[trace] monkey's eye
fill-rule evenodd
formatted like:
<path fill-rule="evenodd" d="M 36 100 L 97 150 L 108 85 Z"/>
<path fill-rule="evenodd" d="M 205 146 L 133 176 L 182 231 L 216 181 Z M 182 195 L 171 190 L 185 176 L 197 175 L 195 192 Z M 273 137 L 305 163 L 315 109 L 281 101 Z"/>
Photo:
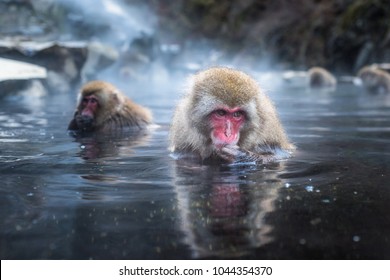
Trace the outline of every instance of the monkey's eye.
<path fill-rule="evenodd" d="M 98 103 L 98 100 L 96 98 L 92 97 L 84 97 L 82 100 L 83 103 L 86 104 L 91 103 L 89 104 L 94 104 Z"/>
<path fill-rule="evenodd" d="M 243 117 L 244 113 L 245 112 L 240 111 L 236 111 L 233 113 L 233 117 L 235 118 L 239 118 Z"/>
<path fill-rule="evenodd" d="M 95 98 L 90 98 L 89 101 L 91 104 L 95 104 L 98 103 L 98 100 Z"/>
<path fill-rule="evenodd" d="M 226 111 L 221 109 L 219 109 L 215 111 L 215 114 L 218 116 L 225 116 L 226 115 Z"/>

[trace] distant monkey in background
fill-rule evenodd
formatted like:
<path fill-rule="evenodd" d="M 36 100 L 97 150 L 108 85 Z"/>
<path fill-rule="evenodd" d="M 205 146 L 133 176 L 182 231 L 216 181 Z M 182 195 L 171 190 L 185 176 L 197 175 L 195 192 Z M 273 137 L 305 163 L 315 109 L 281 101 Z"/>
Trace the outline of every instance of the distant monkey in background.
<path fill-rule="evenodd" d="M 319 67 L 313 67 L 308 70 L 308 74 L 309 86 L 312 88 L 329 88 L 336 87 L 337 83 L 336 79 L 330 72 L 323 68 Z"/>
<path fill-rule="evenodd" d="M 222 67 L 215 67 L 198 73 L 193 76 L 192 82 L 185 96 L 178 105 L 173 117 L 170 133 L 170 150 L 180 157 L 198 159 L 203 161 L 237 163 L 244 162 L 252 162 L 263 163 L 288 157 L 294 147 L 288 140 L 279 120 L 275 109 L 269 98 L 262 91 L 255 80 L 241 71 Z"/>
<path fill-rule="evenodd" d="M 129 128 L 137 130 L 143 129 L 148 125 L 152 123 L 152 115 L 149 110 L 135 103 L 118 90 L 115 86 L 107 82 L 101 81 L 91 81 L 83 86 L 78 96 L 77 107 L 73 118 L 69 124 L 68 129 L 70 130 L 84 132 L 111 131 L 124 128 Z"/>
<path fill-rule="evenodd" d="M 368 91 L 372 93 L 390 94 L 390 74 L 384 70 L 380 69 L 375 66 L 365 66 L 358 72 L 358 76 L 361 80 L 363 87 Z"/>

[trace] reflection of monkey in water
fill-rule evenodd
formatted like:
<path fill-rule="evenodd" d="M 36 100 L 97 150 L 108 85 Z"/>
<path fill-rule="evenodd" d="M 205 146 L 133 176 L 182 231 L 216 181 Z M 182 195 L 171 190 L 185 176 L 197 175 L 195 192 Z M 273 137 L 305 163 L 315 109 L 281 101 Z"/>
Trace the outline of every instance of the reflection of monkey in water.
<path fill-rule="evenodd" d="M 171 151 L 183 156 L 203 160 L 221 160 L 231 162 L 267 162 L 272 160 L 289 156 L 288 150 L 293 149 L 286 136 L 273 105 L 269 98 L 263 93 L 254 79 L 242 72 L 228 68 L 217 67 L 200 72 L 193 77 L 193 82 L 186 95 L 177 108 L 174 115 L 170 133 Z"/>
<path fill-rule="evenodd" d="M 185 236 L 184 242 L 188 245 L 192 252 L 194 258 L 230 258 L 245 257 L 253 250 L 271 242 L 273 238 L 273 228 L 266 217 L 275 210 L 275 205 L 282 183 L 278 176 L 281 167 L 279 161 L 268 165 L 267 172 L 262 168 L 253 169 L 253 166 L 218 166 L 214 165 L 191 168 L 181 165 L 176 165 L 173 176 L 174 180 L 173 184 L 177 197 L 178 213 L 180 220 L 180 227 Z M 257 182 L 254 184 L 247 184 L 250 182 Z"/>
<path fill-rule="evenodd" d="M 390 74 L 385 71 L 374 66 L 367 66 L 363 68 L 358 72 L 358 76 L 361 80 L 364 88 L 368 91 L 372 93 L 381 93 L 385 94 L 390 93 Z"/>
<path fill-rule="evenodd" d="M 325 88 L 334 87 L 337 85 L 337 81 L 335 77 L 329 72 L 323 68 L 319 67 L 313 67 L 308 70 L 309 84 L 309 86 L 313 88 Z"/>
<path fill-rule="evenodd" d="M 129 156 L 133 156 L 135 152 L 134 148 L 142 146 L 146 144 L 149 140 L 149 133 L 145 132 L 130 133 L 113 133 L 107 134 L 79 135 L 75 135 L 75 142 L 78 142 L 80 145 L 80 151 L 79 156 L 85 160 L 91 161 L 99 161 L 105 158 L 115 158 L 119 156 L 122 158 Z"/>
<path fill-rule="evenodd" d="M 149 110 L 135 103 L 128 98 L 115 87 L 109 83 L 101 81 L 93 81 L 84 85 L 79 93 L 76 111 L 73 118 L 69 124 L 68 128 L 69 130 L 90 132 L 101 131 L 114 131 L 114 130 L 127 127 L 138 130 L 145 128 L 147 125 L 152 123 L 152 116 Z"/>

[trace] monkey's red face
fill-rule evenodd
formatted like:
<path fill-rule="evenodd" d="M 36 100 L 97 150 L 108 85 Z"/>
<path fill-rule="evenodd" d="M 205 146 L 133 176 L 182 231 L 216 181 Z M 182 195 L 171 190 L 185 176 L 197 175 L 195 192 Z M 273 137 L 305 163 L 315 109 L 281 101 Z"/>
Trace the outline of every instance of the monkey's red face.
<path fill-rule="evenodd" d="M 214 147 L 221 148 L 226 145 L 236 145 L 239 139 L 240 133 L 240 129 L 246 120 L 246 114 L 242 109 L 238 108 L 222 108 L 215 110 L 211 113 L 210 118 L 212 128 L 211 137 Z"/>
<path fill-rule="evenodd" d="M 76 117 L 76 121 L 78 126 L 83 129 L 85 130 L 89 130 L 93 127 L 99 105 L 98 98 L 94 95 L 90 95 L 88 96 L 84 96 L 81 101 L 79 114 Z"/>
<path fill-rule="evenodd" d="M 81 109 L 82 107 L 81 115 L 90 117 L 94 118 L 95 115 L 99 104 L 98 101 L 98 99 L 93 95 L 89 95 L 91 96 L 84 96 L 81 102 Z"/>

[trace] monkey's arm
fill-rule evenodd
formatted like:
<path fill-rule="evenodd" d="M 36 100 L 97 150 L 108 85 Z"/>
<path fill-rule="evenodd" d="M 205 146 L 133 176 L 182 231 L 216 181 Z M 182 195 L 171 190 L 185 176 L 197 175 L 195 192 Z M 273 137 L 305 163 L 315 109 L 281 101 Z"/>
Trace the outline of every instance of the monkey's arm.
<path fill-rule="evenodd" d="M 217 155 L 230 163 L 266 163 L 271 162 L 275 160 L 275 156 L 274 153 L 270 152 L 254 153 L 254 152 L 242 150 L 237 146 L 226 145 L 219 150 L 217 151 Z"/>
<path fill-rule="evenodd" d="M 75 118 L 73 118 L 69 124 L 68 126 L 68 130 L 78 130 L 78 128 Z"/>

